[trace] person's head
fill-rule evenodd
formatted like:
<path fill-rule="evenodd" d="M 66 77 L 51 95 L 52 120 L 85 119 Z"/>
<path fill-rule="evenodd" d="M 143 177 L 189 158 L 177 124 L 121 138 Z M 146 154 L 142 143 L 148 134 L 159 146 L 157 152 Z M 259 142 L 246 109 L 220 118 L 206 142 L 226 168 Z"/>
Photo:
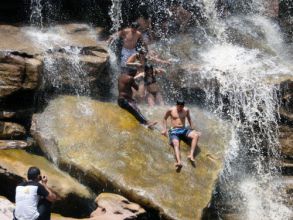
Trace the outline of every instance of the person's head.
<path fill-rule="evenodd" d="M 179 112 L 182 111 L 185 105 L 185 104 L 184 100 L 177 100 L 176 105 L 176 107 Z"/>
<path fill-rule="evenodd" d="M 34 181 L 38 181 L 41 180 L 41 173 L 39 168 L 35 167 L 31 167 L 28 169 L 27 176 L 28 180 Z"/>
<path fill-rule="evenodd" d="M 149 64 L 146 64 L 144 70 L 146 74 L 150 74 L 153 73 L 153 65 Z"/>
<path fill-rule="evenodd" d="M 137 50 L 138 55 L 141 56 L 145 56 L 147 52 L 147 50 L 143 47 L 139 47 Z"/>
<path fill-rule="evenodd" d="M 145 16 L 141 16 L 137 18 L 137 22 L 139 25 L 139 27 L 144 29 L 149 28 L 149 20 L 144 17 Z"/>
<path fill-rule="evenodd" d="M 130 26 L 130 28 L 131 28 L 135 31 L 138 29 L 139 25 L 137 22 L 132 22 Z"/>

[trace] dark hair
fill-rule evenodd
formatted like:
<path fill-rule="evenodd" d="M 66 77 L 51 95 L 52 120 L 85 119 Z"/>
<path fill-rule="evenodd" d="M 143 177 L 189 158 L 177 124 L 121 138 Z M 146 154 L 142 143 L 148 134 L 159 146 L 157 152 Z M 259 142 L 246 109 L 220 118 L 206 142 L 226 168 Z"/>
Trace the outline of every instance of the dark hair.
<path fill-rule="evenodd" d="M 176 104 L 179 105 L 184 106 L 185 104 L 184 100 L 177 100 Z"/>
<path fill-rule="evenodd" d="M 132 22 L 130 26 L 131 28 L 136 29 L 140 26 L 139 25 L 138 22 Z"/>
<path fill-rule="evenodd" d="M 151 70 L 152 72 L 153 70 L 153 65 L 149 64 L 146 64 L 144 68 L 144 71 L 147 72 Z"/>
<path fill-rule="evenodd" d="M 143 47 L 139 47 L 136 49 L 139 54 L 146 54 L 147 52 L 147 50 Z"/>
<path fill-rule="evenodd" d="M 28 169 L 27 176 L 28 180 L 37 180 L 39 175 L 41 174 L 40 169 L 36 167 L 31 167 Z"/>

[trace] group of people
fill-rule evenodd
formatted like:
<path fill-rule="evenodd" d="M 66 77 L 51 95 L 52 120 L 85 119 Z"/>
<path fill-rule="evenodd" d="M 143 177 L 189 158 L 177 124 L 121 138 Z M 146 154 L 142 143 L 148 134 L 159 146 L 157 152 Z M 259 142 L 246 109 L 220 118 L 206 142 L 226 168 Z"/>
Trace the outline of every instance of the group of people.
<path fill-rule="evenodd" d="M 165 65 L 170 65 L 170 62 L 162 59 L 150 52 L 148 49 L 149 44 L 153 41 L 152 32 L 150 29 L 150 22 L 141 17 L 139 17 L 136 21 L 132 22 L 130 26 L 119 31 L 116 35 L 122 46 L 118 58 L 121 69 L 118 79 L 118 89 L 119 93 L 118 98 L 118 105 L 133 115 L 141 124 L 145 125 L 149 128 L 153 128 L 158 123 L 147 120 L 140 111 L 136 103 L 142 101 L 146 98 L 148 102 L 149 106 L 154 106 L 156 102 L 159 106 L 164 104 L 156 76 L 166 73 L 163 68 L 155 68 L 153 63 L 159 63 Z M 190 141 L 191 149 L 188 159 L 193 163 L 194 161 L 194 154 L 200 134 L 201 133 L 195 131 L 190 116 L 190 110 L 183 105 L 185 105 L 184 101 L 178 100 L 175 106 L 169 109 L 166 113 L 163 120 L 164 130 L 161 135 L 169 135 L 170 143 L 174 148 L 176 161 L 175 165 L 176 169 L 180 169 L 182 165 L 180 154 L 180 140 Z M 170 116 L 172 127 L 167 133 L 167 120 Z M 189 121 L 190 129 L 185 126 L 186 119 Z M 109 40 L 113 40 L 113 35 Z"/>

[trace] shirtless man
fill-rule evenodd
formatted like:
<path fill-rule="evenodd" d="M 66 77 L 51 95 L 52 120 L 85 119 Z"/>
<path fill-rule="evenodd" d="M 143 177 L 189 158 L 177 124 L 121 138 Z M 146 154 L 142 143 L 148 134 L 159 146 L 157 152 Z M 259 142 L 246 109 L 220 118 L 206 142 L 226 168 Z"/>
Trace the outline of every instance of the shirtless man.
<path fill-rule="evenodd" d="M 140 47 L 144 44 L 143 41 L 142 34 L 137 29 L 139 26 L 137 22 L 133 22 L 129 28 L 126 28 L 122 30 L 117 33 L 118 37 L 123 41 L 122 43 L 122 47 L 120 59 L 121 67 L 126 67 L 126 63 L 128 58 L 133 54 L 136 53 L 136 48 L 137 46 Z M 115 35 L 115 34 L 110 37 L 109 41 L 110 43 L 113 39 Z"/>
<path fill-rule="evenodd" d="M 153 126 L 158 123 L 156 122 L 151 122 L 146 119 L 141 113 L 132 97 L 132 88 L 133 88 L 138 91 L 138 86 L 135 82 L 134 77 L 136 73 L 137 72 L 131 72 L 127 74 L 121 74 L 118 79 L 118 91 L 119 89 L 118 105 L 122 108 L 126 110 L 134 116 L 141 124 L 145 125 L 149 128 L 153 128 Z"/>
<path fill-rule="evenodd" d="M 161 134 L 167 136 L 167 120 L 170 116 L 171 118 L 171 123 L 172 127 L 169 131 L 169 136 L 170 144 L 174 147 L 175 153 L 176 162 L 175 165 L 176 169 L 180 169 L 182 166 L 180 152 L 180 140 L 191 140 L 191 150 L 189 155 L 188 156 L 188 160 L 189 158 L 192 162 L 196 161 L 194 159 L 194 152 L 196 148 L 200 134 L 200 133 L 193 130 L 193 125 L 191 121 L 190 112 L 188 108 L 184 107 L 184 101 L 177 101 L 177 105 L 173 107 L 170 108 L 165 114 L 163 122 L 164 129 Z M 186 117 L 188 121 L 190 126 L 190 129 L 185 127 L 185 123 Z"/>

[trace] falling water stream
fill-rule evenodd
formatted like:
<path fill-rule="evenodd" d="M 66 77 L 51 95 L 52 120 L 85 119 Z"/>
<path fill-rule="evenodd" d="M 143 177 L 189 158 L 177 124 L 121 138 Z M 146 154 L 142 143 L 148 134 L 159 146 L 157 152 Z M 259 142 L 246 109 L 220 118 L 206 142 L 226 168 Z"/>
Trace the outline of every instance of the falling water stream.
<path fill-rule="evenodd" d="M 292 210 L 283 203 L 282 185 L 280 172 L 278 168 L 279 155 L 278 128 L 279 88 L 271 81 L 276 81 L 280 76 L 292 74 L 292 67 L 289 62 L 292 56 L 286 49 L 277 23 L 264 15 L 264 0 L 253 0 L 244 4 L 249 6 L 246 13 L 234 13 L 227 17 L 220 17 L 217 9 L 215 0 L 203 0 L 201 5 L 196 1 L 187 1 L 201 7 L 202 17 L 207 18 L 207 24 L 197 27 L 196 31 L 189 31 L 188 35 L 193 43 L 187 48 L 180 47 L 182 42 L 180 37 L 169 36 L 167 41 L 157 43 L 159 48 L 166 57 L 179 60 L 178 64 L 184 65 L 197 63 L 199 65 L 200 79 L 210 82 L 216 80 L 216 84 L 207 83 L 203 85 L 206 95 L 207 108 L 216 115 L 231 121 L 233 126 L 233 133 L 229 148 L 226 155 L 225 167 L 219 180 L 219 186 L 215 192 L 221 199 L 222 205 L 215 201 L 220 217 L 227 207 L 237 212 L 244 219 L 254 220 L 259 219 L 272 219 L 285 220 L 293 218 Z M 43 45 L 45 52 L 45 62 L 46 82 L 50 82 L 53 87 L 60 88 L 62 79 L 58 68 L 62 63 L 52 55 L 52 51 L 59 43 L 67 40 L 53 31 L 55 30 L 45 32 L 28 29 L 27 34 L 31 35 L 37 42 Z M 89 95 L 88 83 L 83 80 L 87 73 L 84 71 L 79 59 L 80 50 L 75 47 L 63 47 L 59 48 L 70 57 L 68 63 L 70 71 L 67 77 L 71 82 L 77 95 Z M 109 14 L 113 23 L 112 31 L 118 31 L 122 22 L 122 0 L 113 0 Z M 36 0 L 32 2 L 31 24 L 42 27 L 42 8 L 41 1 Z M 166 1 L 157 1 L 147 0 L 142 4 L 147 4 L 149 8 L 158 12 L 166 9 Z M 184 59 L 179 52 L 190 53 L 189 60 Z M 241 37 L 250 40 L 251 45 L 243 45 Z M 182 49 L 176 54 L 171 48 L 175 45 Z M 189 77 L 193 77 L 194 72 L 189 72 Z M 231 4 L 236 1 L 227 1 Z"/>

